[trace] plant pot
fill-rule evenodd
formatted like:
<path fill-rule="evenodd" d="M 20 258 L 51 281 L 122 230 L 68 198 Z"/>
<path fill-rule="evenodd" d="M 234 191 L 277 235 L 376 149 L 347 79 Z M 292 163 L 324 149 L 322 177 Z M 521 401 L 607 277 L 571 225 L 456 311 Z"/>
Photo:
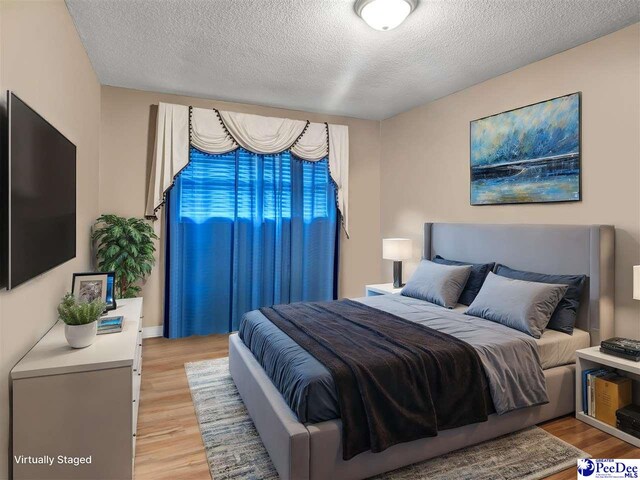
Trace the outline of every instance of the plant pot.
<path fill-rule="evenodd" d="M 91 323 L 82 325 L 71 325 L 65 324 L 65 337 L 70 346 L 74 348 L 85 348 L 93 343 L 97 334 L 97 320 Z"/>

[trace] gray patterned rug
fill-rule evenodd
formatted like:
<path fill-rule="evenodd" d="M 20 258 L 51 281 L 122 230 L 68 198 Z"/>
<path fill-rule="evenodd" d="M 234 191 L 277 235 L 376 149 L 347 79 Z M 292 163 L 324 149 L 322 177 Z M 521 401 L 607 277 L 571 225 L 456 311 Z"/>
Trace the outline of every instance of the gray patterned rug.
<path fill-rule="evenodd" d="M 276 480 L 278 476 L 247 412 L 228 371 L 228 358 L 223 358 L 185 364 L 192 397 L 199 423 L 211 475 L 214 480 L 242 479 L 253 480 Z M 585 458 L 589 455 L 537 427 L 532 427 L 509 435 L 375 477 L 379 480 L 451 480 L 455 479 L 494 480 L 531 480 L 540 479 L 576 465 L 576 458 Z"/>

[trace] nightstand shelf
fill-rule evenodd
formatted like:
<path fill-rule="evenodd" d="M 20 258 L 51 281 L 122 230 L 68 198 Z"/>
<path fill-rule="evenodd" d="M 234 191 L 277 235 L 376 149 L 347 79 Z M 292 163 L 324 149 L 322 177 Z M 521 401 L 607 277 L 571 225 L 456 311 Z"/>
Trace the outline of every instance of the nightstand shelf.
<path fill-rule="evenodd" d="M 374 296 L 381 295 L 396 294 L 401 292 L 402 287 L 397 288 L 393 287 L 393 283 L 388 283 L 384 284 L 371 284 L 365 286 L 365 296 Z"/>
<path fill-rule="evenodd" d="M 579 420 L 620 439 L 637 447 L 640 447 L 640 439 L 637 438 L 622 431 L 617 428 L 603 422 L 580 411 L 576 413 L 576 418 Z"/>
<path fill-rule="evenodd" d="M 597 346 L 576 351 L 576 418 L 588 424 L 637 447 L 640 447 L 640 439 L 626 433 L 614 427 L 584 413 L 583 409 L 582 400 L 583 385 L 582 384 L 582 372 L 587 369 L 601 367 L 610 367 L 616 369 L 619 373 L 631 378 L 635 381 L 640 380 L 640 362 L 636 362 L 600 352 Z"/>

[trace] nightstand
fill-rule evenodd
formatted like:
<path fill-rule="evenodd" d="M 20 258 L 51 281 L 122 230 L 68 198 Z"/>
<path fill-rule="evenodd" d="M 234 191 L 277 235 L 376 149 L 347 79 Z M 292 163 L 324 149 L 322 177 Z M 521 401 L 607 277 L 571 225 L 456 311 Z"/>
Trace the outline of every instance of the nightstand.
<path fill-rule="evenodd" d="M 629 377 L 635 381 L 639 381 L 640 369 L 640 362 L 636 362 L 600 352 L 599 346 L 594 346 L 589 348 L 578 350 L 576 354 L 576 418 L 586 423 L 607 433 L 623 440 L 637 447 L 640 447 L 640 439 L 626 433 L 583 412 L 582 397 L 583 388 L 582 381 L 582 371 L 593 368 L 604 367 L 610 367 L 616 369 L 619 373 Z"/>
<path fill-rule="evenodd" d="M 394 288 L 392 283 L 387 283 L 385 284 L 373 284 L 365 286 L 365 296 L 369 297 L 370 296 L 374 296 L 392 294 L 401 293 L 402 287 L 398 288 Z"/>

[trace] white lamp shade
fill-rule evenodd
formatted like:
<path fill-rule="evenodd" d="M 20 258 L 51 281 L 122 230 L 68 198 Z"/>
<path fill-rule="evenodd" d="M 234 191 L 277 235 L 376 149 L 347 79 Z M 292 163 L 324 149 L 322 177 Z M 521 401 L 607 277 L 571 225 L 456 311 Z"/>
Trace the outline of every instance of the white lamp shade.
<path fill-rule="evenodd" d="M 637 300 L 640 300 L 640 265 L 633 267 L 633 298 Z"/>
<path fill-rule="evenodd" d="M 383 258 L 389 260 L 400 261 L 410 259 L 412 256 L 412 243 L 411 239 L 403 238 L 388 238 L 383 240 Z"/>

